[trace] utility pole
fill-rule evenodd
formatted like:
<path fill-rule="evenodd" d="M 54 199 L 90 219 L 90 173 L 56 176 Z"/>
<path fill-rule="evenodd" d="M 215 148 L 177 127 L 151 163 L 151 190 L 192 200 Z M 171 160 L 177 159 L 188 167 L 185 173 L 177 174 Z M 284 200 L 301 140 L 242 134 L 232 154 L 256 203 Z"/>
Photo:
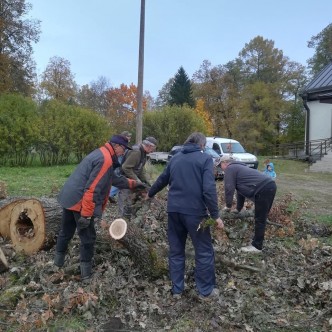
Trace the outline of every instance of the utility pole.
<path fill-rule="evenodd" d="M 136 143 L 138 144 L 142 142 L 142 130 L 143 122 L 142 124 L 143 112 L 143 84 L 144 62 L 144 40 L 145 18 L 145 0 L 141 0 L 140 24 L 139 50 L 138 74 L 137 97 L 137 104 L 136 127 Z"/>

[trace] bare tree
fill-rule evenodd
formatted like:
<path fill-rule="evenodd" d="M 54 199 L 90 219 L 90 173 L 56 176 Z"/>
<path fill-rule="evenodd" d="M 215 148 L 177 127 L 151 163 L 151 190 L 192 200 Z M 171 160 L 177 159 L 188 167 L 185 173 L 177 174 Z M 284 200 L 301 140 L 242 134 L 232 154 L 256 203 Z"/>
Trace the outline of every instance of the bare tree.
<path fill-rule="evenodd" d="M 89 108 L 100 114 L 105 116 L 107 113 L 108 105 L 107 94 L 110 89 L 110 84 L 108 80 L 104 76 L 100 76 L 97 81 L 93 81 L 88 85 L 83 85 L 79 90 L 77 98 L 78 103 L 83 107 Z"/>

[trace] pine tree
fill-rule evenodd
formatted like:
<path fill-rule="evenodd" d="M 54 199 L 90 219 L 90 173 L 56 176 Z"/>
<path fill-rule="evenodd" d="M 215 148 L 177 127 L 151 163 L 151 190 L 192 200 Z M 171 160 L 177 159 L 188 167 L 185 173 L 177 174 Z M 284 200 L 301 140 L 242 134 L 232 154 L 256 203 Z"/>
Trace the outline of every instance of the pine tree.
<path fill-rule="evenodd" d="M 176 74 L 174 78 L 174 81 L 170 88 L 169 97 L 169 105 L 173 105 L 184 106 L 182 105 L 187 104 L 191 107 L 195 107 L 195 102 L 192 95 L 192 85 L 183 67 L 181 66 Z"/>

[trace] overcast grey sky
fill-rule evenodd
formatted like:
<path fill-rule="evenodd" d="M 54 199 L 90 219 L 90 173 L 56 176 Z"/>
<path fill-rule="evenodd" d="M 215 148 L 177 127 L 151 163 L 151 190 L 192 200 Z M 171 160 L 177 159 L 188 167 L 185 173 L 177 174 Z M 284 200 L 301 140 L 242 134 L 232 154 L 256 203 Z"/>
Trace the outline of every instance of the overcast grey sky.
<path fill-rule="evenodd" d="M 316 35 L 332 22 L 332 0 L 190 0 L 146 0 L 145 25 L 145 45 L 144 90 L 148 90 L 154 98 L 164 84 L 183 66 L 190 78 L 197 71 L 204 60 L 208 60 L 214 65 L 222 65 L 236 58 L 243 47 L 258 35 L 275 42 L 275 47 L 283 51 L 285 56 L 304 65 L 313 54 L 314 50 L 307 47 L 307 43 L 312 36 Z M 137 86 L 140 7 L 141 0 L 26 0 L 34 6 L 28 17 L 41 20 L 41 38 L 34 48 L 38 75 L 44 71 L 51 57 L 58 56 L 70 61 L 75 80 L 79 85 L 88 84 L 96 80 L 101 76 L 105 76 L 113 87 L 133 83 Z"/>

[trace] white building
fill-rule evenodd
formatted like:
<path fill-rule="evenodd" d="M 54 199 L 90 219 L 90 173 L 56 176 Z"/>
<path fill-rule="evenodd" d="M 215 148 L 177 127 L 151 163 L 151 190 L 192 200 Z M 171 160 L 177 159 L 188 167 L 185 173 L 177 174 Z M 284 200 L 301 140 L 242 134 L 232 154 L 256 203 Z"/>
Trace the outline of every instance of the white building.
<path fill-rule="evenodd" d="M 313 163 L 310 167 L 310 171 L 319 172 L 332 172 L 332 62 L 331 62 L 323 68 L 305 88 L 301 94 L 306 112 L 305 148 L 305 152 L 306 156 L 309 156 L 309 160 Z"/>
<path fill-rule="evenodd" d="M 301 94 L 306 112 L 306 142 L 314 140 L 328 139 L 332 137 L 332 62 L 331 62 L 323 68 L 305 88 Z"/>

